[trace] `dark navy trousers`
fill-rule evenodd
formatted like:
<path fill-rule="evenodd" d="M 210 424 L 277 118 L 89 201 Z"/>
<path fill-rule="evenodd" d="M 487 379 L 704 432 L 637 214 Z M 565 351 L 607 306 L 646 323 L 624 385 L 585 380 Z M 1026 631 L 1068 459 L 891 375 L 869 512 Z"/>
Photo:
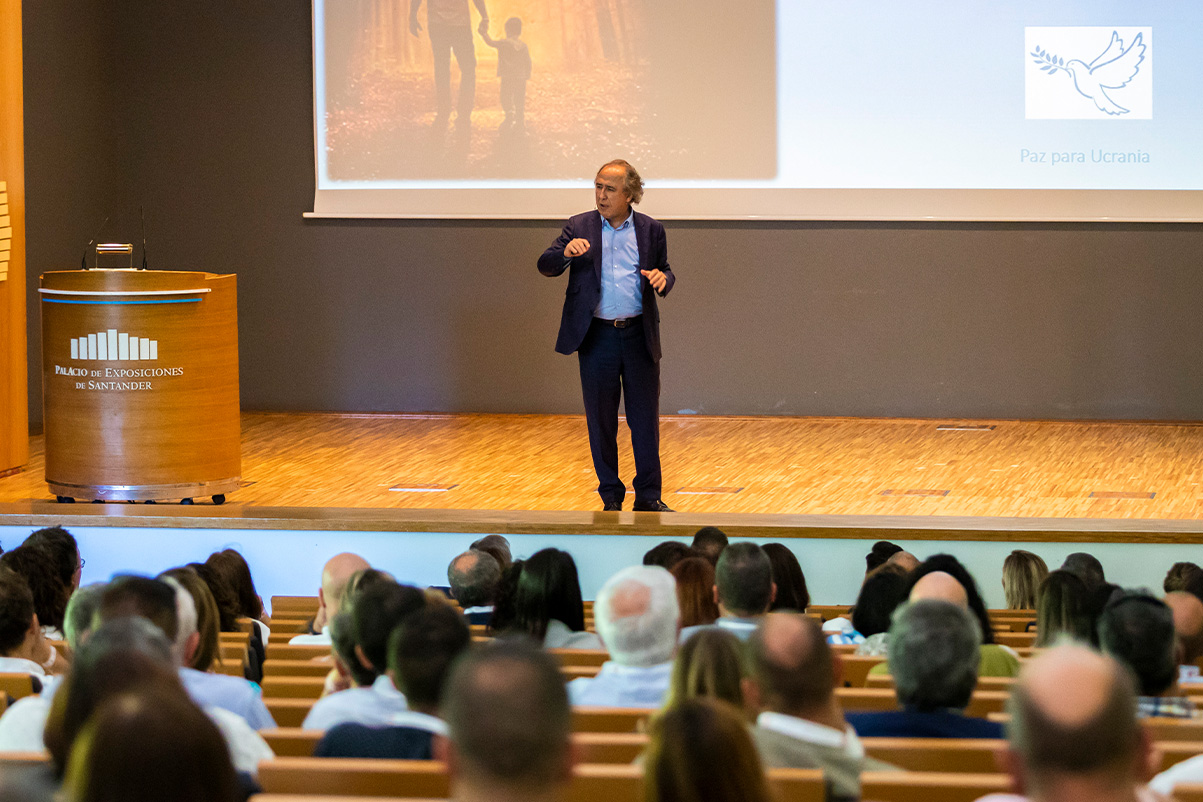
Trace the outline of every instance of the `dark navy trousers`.
<path fill-rule="evenodd" d="M 641 319 L 634 319 L 624 328 L 617 328 L 610 322 L 595 318 L 578 351 L 583 397 L 592 457 L 599 481 L 598 492 L 604 502 L 624 500 L 626 486 L 619 476 L 617 439 L 620 396 L 624 401 L 627 423 L 630 430 L 636 473 L 633 484 L 636 501 L 649 502 L 661 499 L 662 474 L 659 453 L 659 399 L 660 387 L 659 364 L 651 357 L 646 344 Z"/>

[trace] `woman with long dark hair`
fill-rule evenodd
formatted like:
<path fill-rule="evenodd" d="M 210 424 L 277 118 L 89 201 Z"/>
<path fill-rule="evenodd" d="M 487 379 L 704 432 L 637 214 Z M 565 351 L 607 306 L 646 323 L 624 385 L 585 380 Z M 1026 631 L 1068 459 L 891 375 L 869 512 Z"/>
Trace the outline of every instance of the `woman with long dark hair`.
<path fill-rule="evenodd" d="M 573 558 L 565 551 L 549 548 L 537 552 L 523 562 L 515 593 L 513 630 L 525 633 L 548 648 L 602 649 L 602 643 L 595 633 L 585 632 L 584 609 L 577 570 Z"/>

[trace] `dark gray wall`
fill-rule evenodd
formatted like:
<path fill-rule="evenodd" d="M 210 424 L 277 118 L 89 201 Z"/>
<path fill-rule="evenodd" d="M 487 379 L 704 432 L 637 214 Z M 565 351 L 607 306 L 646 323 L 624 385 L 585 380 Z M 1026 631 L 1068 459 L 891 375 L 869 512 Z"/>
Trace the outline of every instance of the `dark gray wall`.
<path fill-rule="evenodd" d="M 101 0 L 86 4 L 26 3 L 27 168 L 30 287 L 31 418 L 40 421 L 39 337 L 35 287 L 39 271 L 72 266 L 105 213 L 115 214 L 105 238 L 138 239 L 137 207 L 145 204 L 153 267 L 239 273 L 243 405 L 246 409 L 579 412 L 575 361 L 552 352 L 564 282 L 539 277 L 533 261 L 559 230 L 556 222 L 305 221 L 314 192 L 309 1 L 159 3 Z M 1203 226 L 669 223 L 670 257 L 680 281 L 663 308 L 663 410 L 719 414 L 1062 418 L 1203 419 L 1203 264 Z M 583 186 L 582 209 L 592 200 Z"/>

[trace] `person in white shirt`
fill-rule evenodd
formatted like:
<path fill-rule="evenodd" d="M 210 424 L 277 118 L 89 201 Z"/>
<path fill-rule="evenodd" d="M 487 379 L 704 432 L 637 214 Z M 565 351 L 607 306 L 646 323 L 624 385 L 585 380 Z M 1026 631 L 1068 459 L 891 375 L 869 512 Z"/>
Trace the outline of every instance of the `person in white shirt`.
<path fill-rule="evenodd" d="M 621 570 L 607 581 L 600 591 L 595 602 L 594 611 L 598 634 L 612 659 L 603 664 L 596 678 L 577 678 L 568 685 L 573 705 L 660 708 L 668 691 L 680 624 L 680 612 L 674 579 L 667 570 L 654 566 L 636 566 Z"/>
<path fill-rule="evenodd" d="M 323 567 L 318 595 L 319 599 L 319 608 L 312 625 L 315 634 L 299 635 L 290 640 L 290 644 L 307 645 L 331 645 L 331 638 L 328 629 L 329 624 L 338 613 L 347 584 L 355 573 L 370 568 L 369 564 L 364 558 L 352 553 L 341 553 L 329 559 Z"/>
<path fill-rule="evenodd" d="M 38 678 L 45 677 L 56 661 L 57 654 L 45 637 L 35 611 L 33 595 L 24 578 L 11 569 L 0 567 L 0 672 L 25 673 Z M 36 688 L 40 691 L 41 683 L 39 678 Z"/>
<path fill-rule="evenodd" d="M 388 648 L 390 635 L 409 614 L 424 607 L 427 601 L 423 592 L 411 586 L 398 584 L 382 574 L 366 585 L 361 582 L 352 596 L 347 599 L 332 624 L 336 665 L 339 673 L 345 675 L 351 684 L 350 688 L 325 693 L 313 706 L 302 724 L 304 729 L 325 731 L 341 723 L 356 723 L 381 726 L 389 723 L 394 714 L 406 711 L 408 706 L 404 695 L 398 691 L 386 671 L 389 659 Z"/>
<path fill-rule="evenodd" d="M 1132 802 L 1161 798 L 1141 783 L 1152 763 L 1150 735 L 1139 725 L 1134 680 L 1119 662 L 1081 645 L 1061 645 L 1047 650 L 1025 664 L 1007 707 L 1012 718 L 1008 728 L 1009 748 L 1006 761 L 1013 784 L 1021 797 L 994 794 L 981 799 L 996 802 L 1026 798 L 1032 802 Z"/>

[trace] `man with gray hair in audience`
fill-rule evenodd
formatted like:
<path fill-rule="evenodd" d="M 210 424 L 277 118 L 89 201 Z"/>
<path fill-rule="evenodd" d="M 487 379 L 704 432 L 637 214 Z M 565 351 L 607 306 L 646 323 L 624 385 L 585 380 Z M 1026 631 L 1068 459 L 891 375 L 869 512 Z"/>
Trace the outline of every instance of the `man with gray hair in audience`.
<path fill-rule="evenodd" d="M 895 612 L 888 636 L 888 665 L 894 680 L 897 698 L 903 709 L 899 711 L 848 714 L 847 719 L 861 737 L 1003 738 L 1003 727 L 998 723 L 963 715 L 977 683 L 981 633 L 976 619 L 968 610 L 950 602 L 932 599 L 908 603 Z"/>
<path fill-rule="evenodd" d="M 1147 802 L 1162 798 L 1141 784 L 1152 762 L 1150 738 L 1137 721 L 1135 693 L 1129 673 L 1117 662 L 1082 645 L 1070 644 L 1049 648 L 1026 663 L 1008 703 L 1010 722 L 1008 728 L 1009 748 L 1006 759 L 1014 788 L 1032 802 L 1063 802 L 1067 800 L 1097 802 Z M 978 801 L 1000 802 L 1024 798 L 995 793 Z"/>
<path fill-rule="evenodd" d="M 556 659 L 526 642 L 517 640 L 496 642 L 466 655 L 455 665 L 440 704 L 449 730 L 449 738 L 435 741 L 435 757 L 447 764 L 451 785 L 450 797 L 458 802 L 558 802 L 563 799 L 574 768 L 571 741 L 571 706 Z"/>
<path fill-rule="evenodd" d="M 496 558 L 487 552 L 471 549 L 455 557 L 449 566 L 447 573 L 451 596 L 461 605 L 465 617 L 470 625 L 486 625 L 490 623 L 495 599 L 502 577 L 502 570 Z"/>
<path fill-rule="evenodd" d="M 574 679 L 568 686 L 573 705 L 588 706 L 639 707 L 660 708 L 668 689 L 679 630 L 680 612 L 674 579 L 667 570 L 654 566 L 635 566 L 621 570 L 607 581 L 598 594 L 593 607 L 597 631 L 611 658 L 602 667 L 596 677 Z"/>

